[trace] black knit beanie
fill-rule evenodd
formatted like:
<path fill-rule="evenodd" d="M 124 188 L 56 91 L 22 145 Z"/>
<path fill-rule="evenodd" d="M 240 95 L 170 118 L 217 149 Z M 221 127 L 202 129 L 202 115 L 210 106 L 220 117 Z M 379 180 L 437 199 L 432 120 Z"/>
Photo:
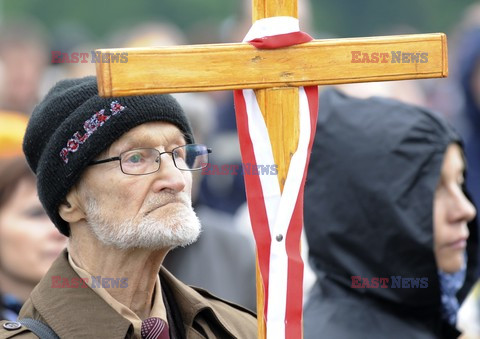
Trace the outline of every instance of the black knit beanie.
<path fill-rule="evenodd" d="M 49 216 L 61 233 L 68 236 L 70 232 L 68 224 L 58 214 L 59 207 L 72 187 L 76 184 L 84 170 L 92 160 L 130 129 L 147 122 L 156 121 L 164 121 L 174 124 L 184 133 L 187 143 L 193 143 L 194 141 L 189 123 L 182 109 L 175 99 L 169 95 L 157 95 L 104 98 L 98 96 L 96 77 L 86 77 L 79 79 L 62 80 L 56 84 L 32 113 L 24 138 L 23 149 L 30 166 L 37 176 L 38 195 Z"/>

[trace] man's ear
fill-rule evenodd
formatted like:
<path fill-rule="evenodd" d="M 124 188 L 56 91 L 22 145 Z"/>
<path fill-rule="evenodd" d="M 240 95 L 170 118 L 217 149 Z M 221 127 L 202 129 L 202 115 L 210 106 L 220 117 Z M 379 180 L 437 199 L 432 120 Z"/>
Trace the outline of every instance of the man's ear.
<path fill-rule="evenodd" d="M 77 190 L 73 187 L 67 195 L 64 201 L 60 204 L 59 209 L 59 214 L 63 220 L 69 223 L 74 223 L 86 218 L 85 215 L 82 204 L 80 204 L 80 198 Z"/>

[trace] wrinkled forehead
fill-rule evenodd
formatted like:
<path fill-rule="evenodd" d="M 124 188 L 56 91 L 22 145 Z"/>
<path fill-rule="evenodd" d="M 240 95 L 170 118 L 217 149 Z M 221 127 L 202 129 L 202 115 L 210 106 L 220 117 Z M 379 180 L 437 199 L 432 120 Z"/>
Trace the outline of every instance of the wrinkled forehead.
<path fill-rule="evenodd" d="M 107 151 L 110 154 L 118 154 L 133 148 L 148 147 L 157 147 L 162 146 L 166 148 L 183 145 L 186 144 L 186 138 L 182 131 L 176 126 L 170 123 L 157 121 L 159 122 L 149 122 L 138 126 L 130 130 L 113 143 L 112 144 Z"/>

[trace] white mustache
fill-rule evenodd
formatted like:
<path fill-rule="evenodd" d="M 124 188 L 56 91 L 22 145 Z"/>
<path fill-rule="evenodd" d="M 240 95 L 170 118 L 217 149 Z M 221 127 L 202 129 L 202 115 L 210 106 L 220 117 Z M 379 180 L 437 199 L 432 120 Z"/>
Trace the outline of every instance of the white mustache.
<path fill-rule="evenodd" d="M 145 215 L 149 214 L 156 209 L 161 207 L 169 203 L 181 203 L 188 207 L 191 207 L 191 200 L 187 193 L 183 192 L 174 193 L 172 192 L 164 192 L 164 193 L 152 195 L 145 203 L 145 207 L 147 211 Z"/>

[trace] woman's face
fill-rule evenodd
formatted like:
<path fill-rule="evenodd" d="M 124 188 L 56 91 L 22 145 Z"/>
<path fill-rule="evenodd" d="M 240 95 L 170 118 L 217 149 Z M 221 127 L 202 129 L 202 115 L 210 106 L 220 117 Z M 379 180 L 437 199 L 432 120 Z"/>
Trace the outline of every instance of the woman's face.
<path fill-rule="evenodd" d="M 464 257 L 467 241 L 469 234 L 467 223 L 475 217 L 476 211 L 474 207 L 463 193 L 462 186 L 464 181 L 463 174 L 465 167 L 460 146 L 456 144 L 451 144 L 446 151 L 441 172 L 441 176 L 436 191 L 434 199 L 434 249 L 437 265 L 439 269 L 447 273 L 453 273 L 458 271 L 463 267 L 465 259 Z"/>
<path fill-rule="evenodd" d="M 11 277 L 29 281 L 35 283 L 40 280 L 66 245 L 66 237 L 60 234 L 46 214 L 39 200 L 34 180 L 27 178 L 20 181 L 9 200 L 0 210 L 0 271 Z"/>

